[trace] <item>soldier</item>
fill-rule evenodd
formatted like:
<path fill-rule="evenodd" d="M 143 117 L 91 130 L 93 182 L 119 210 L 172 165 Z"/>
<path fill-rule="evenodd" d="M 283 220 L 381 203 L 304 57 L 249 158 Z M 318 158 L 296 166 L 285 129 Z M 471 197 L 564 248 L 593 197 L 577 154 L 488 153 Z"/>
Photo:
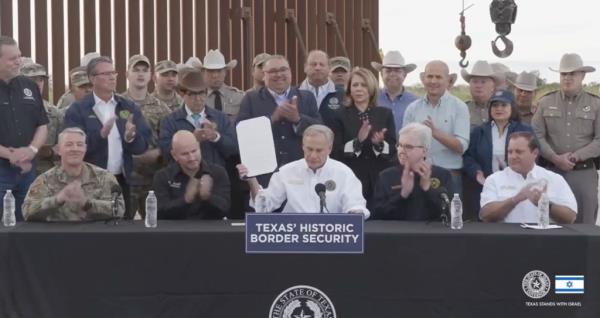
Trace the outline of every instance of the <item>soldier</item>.
<path fill-rule="evenodd" d="M 92 86 L 87 75 L 86 68 L 81 66 L 75 68 L 70 71 L 70 90 L 73 95 L 75 101 L 81 101 L 84 97 L 92 92 Z M 70 105 L 69 105 L 63 110 L 66 111 Z"/>
<path fill-rule="evenodd" d="M 338 56 L 330 59 L 329 61 L 330 67 L 330 71 L 329 78 L 335 83 L 336 89 L 344 91 L 346 84 L 348 81 L 351 68 L 351 64 L 350 60 L 346 57 L 342 56 Z"/>
<path fill-rule="evenodd" d="M 58 160 L 54 153 L 53 148 L 57 142 L 58 132 L 62 124 L 62 115 L 58 108 L 57 108 L 44 99 L 43 104 L 49 121 L 48 126 L 48 136 L 44 145 L 39 150 L 35 158 L 36 164 L 36 169 L 38 175 L 52 168 Z M 37 85 L 42 94 L 48 75 L 44 66 L 35 63 L 31 63 L 22 66 L 21 70 L 21 74 L 33 80 Z"/>
<path fill-rule="evenodd" d="M 56 107 L 62 110 L 72 104 L 75 100 L 75 98 L 70 90 L 67 90 L 59 99 Z M 81 67 L 85 68 L 90 61 L 95 58 L 100 57 L 100 54 L 96 52 L 91 52 L 86 54 L 81 58 L 80 65 Z"/>
<path fill-rule="evenodd" d="M 330 68 L 329 63 L 329 57 L 326 52 L 319 50 L 313 50 L 308 55 L 304 66 L 304 70 L 307 76 L 298 88 L 311 92 L 315 97 L 320 114 L 324 124 L 333 130 L 336 124 L 337 112 L 341 107 L 344 100 L 344 94 L 343 90 L 337 90 L 333 81 L 329 79 Z"/>
<path fill-rule="evenodd" d="M 23 213 L 26 221 L 85 221 L 101 219 L 109 219 L 113 217 L 113 202 L 112 193 L 119 184 L 113 175 L 105 170 L 83 161 L 86 151 L 86 134 L 79 128 L 66 128 L 58 137 L 59 143 L 60 165 L 53 168 L 36 178 L 29 189 L 23 205 Z M 116 203 L 117 211 L 117 216 L 122 216 L 124 211 L 124 204 L 123 197 L 119 196 Z"/>
<path fill-rule="evenodd" d="M 130 58 L 128 63 L 127 78 L 129 86 L 126 92 L 122 93 L 122 96 L 131 100 L 139 106 L 145 119 L 148 123 L 152 132 L 152 137 L 148 144 L 148 150 L 142 154 L 133 156 L 133 170 L 130 181 L 132 197 L 133 211 L 137 210 L 143 217 L 145 214 L 145 200 L 147 193 L 151 188 L 154 173 L 162 167 L 160 148 L 158 146 L 158 142 L 160 123 L 161 119 L 167 116 L 171 111 L 163 102 L 148 93 L 148 85 L 151 75 L 151 68 L 149 59 L 145 56 L 141 55 L 135 55 Z"/>
<path fill-rule="evenodd" d="M 247 90 L 246 93 L 250 91 L 257 90 L 264 86 L 264 76 L 263 67 L 264 63 L 270 56 L 270 54 L 264 53 L 260 53 L 254 57 L 252 65 L 252 69 L 251 71 L 253 79 L 253 87 Z"/>
<path fill-rule="evenodd" d="M 461 70 L 461 75 L 465 81 L 469 84 L 470 91 L 472 99 L 466 102 L 470 115 L 470 128 L 472 129 L 488 121 L 488 102 L 495 91 L 496 83 L 501 79 L 493 70 L 487 61 L 480 60 L 475 63 L 470 74 L 464 69 Z"/>
<path fill-rule="evenodd" d="M 408 106 L 418 97 L 407 91 L 403 85 L 404 80 L 408 74 L 416 69 L 416 64 L 405 64 L 405 60 L 399 51 L 390 51 L 385 55 L 381 64 L 377 62 L 371 62 L 371 66 L 382 74 L 384 88 L 378 94 L 377 105 L 391 109 L 394 116 L 395 128 L 400 129 L 403 125 L 404 114 Z"/>
<path fill-rule="evenodd" d="M 582 83 L 586 73 L 596 71 L 592 66 L 584 66 L 581 57 L 576 54 L 563 54 L 558 70 L 550 69 L 560 73 L 560 90 L 549 93 L 540 98 L 538 108 L 533 117 L 532 121 L 533 127 L 540 144 L 540 151 L 543 157 L 551 164 L 549 168 L 563 176 L 573 191 L 577 201 L 578 212 L 575 223 L 595 224 L 598 206 L 598 174 L 594 159 L 600 155 L 600 97 L 584 91 Z"/>
<path fill-rule="evenodd" d="M 178 72 L 176 64 L 170 60 L 165 60 L 157 62 L 153 79 L 155 84 L 155 90 L 151 95 L 159 99 L 172 111 L 179 107 L 183 103 L 183 99 L 176 92 L 177 78 Z"/>
<path fill-rule="evenodd" d="M 232 60 L 226 64 L 223 54 L 218 50 L 209 50 L 204 59 L 202 67 L 205 81 L 208 86 L 208 95 L 206 103 L 209 107 L 219 110 L 226 114 L 232 120 L 234 120 L 239 111 L 241 101 L 244 96 L 244 92 L 232 86 L 225 85 L 225 78 L 228 71 L 234 68 L 237 64 L 237 60 Z"/>
<path fill-rule="evenodd" d="M 513 83 L 513 81 L 509 81 L 514 87 L 514 93 L 517 109 L 519 112 L 522 123 L 531 124 L 534 111 L 534 103 L 537 87 L 537 76 L 535 73 L 521 72 Z"/>

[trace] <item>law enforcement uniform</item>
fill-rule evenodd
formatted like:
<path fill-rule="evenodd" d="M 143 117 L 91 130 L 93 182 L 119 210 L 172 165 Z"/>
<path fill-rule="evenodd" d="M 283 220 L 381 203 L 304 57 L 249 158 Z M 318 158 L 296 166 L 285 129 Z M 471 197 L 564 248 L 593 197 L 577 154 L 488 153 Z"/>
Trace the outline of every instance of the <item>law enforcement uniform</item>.
<path fill-rule="evenodd" d="M 232 121 L 236 117 L 239 112 L 241 101 L 244 96 L 244 92 L 232 86 L 223 85 L 217 90 L 209 89 L 206 104 L 208 106 L 215 109 L 218 109 L 215 104 L 215 99 L 216 94 L 220 94 L 220 96 L 222 107 L 221 111 L 227 115 Z"/>
<path fill-rule="evenodd" d="M 470 118 L 470 130 L 481 125 L 484 123 L 488 122 L 489 118 L 488 113 L 488 103 L 479 104 L 473 101 L 467 101 L 466 104 L 469 110 Z"/>
<path fill-rule="evenodd" d="M 598 179 L 597 168 L 594 163 L 594 159 L 600 156 L 600 97 L 583 91 L 570 98 L 566 96 L 559 90 L 545 95 L 539 100 L 539 106 L 532 120 L 533 127 L 540 144 L 541 154 L 545 159 L 550 160 L 554 154 L 558 155 L 570 152 L 574 153 L 580 160 L 571 171 L 566 172 L 554 167 L 550 167 L 556 172 L 562 175 L 572 189 L 577 200 L 578 210 L 577 218 L 575 222 L 579 223 L 594 224 L 596 219 L 598 204 Z"/>
<path fill-rule="evenodd" d="M 70 177 L 61 166 L 54 167 L 35 179 L 28 192 L 23 205 L 23 213 L 26 220 L 31 221 L 84 221 L 100 219 L 107 219 L 112 217 L 112 188 L 119 185 L 115 177 L 108 171 L 88 163 L 84 163 L 81 175 L 77 177 Z M 66 186 L 75 180 L 79 180 L 83 191 L 88 201 L 84 206 L 72 203 L 58 204 L 57 199 L 58 193 Z M 117 204 L 118 216 L 122 216 L 125 209 L 123 197 L 119 196 Z"/>
<path fill-rule="evenodd" d="M 130 181 L 131 189 L 133 197 L 132 200 L 138 204 L 138 210 L 143 216 L 145 204 L 145 200 L 147 193 L 151 188 L 154 173 L 164 165 L 161 159 L 153 164 L 143 164 L 138 160 L 138 156 L 133 156 L 133 172 Z M 152 137 L 148 144 L 148 150 L 157 148 L 159 135 L 160 123 L 162 119 L 170 114 L 170 109 L 162 102 L 157 98 L 147 94 L 143 100 L 134 100 L 128 92 L 124 92 L 122 96 L 133 101 L 141 108 L 142 113 L 148 124 L 152 132 Z"/>
<path fill-rule="evenodd" d="M 442 193 L 448 194 L 452 193 L 451 182 L 451 176 L 448 170 L 437 166 L 431 166 L 431 181 L 430 188 L 425 192 L 420 185 L 420 176 L 414 174 L 414 185 L 413 190 L 407 198 L 403 198 L 400 193 L 402 186 L 402 172 L 404 168 L 401 166 L 394 166 L 382 171 L 375 187 L 373 219 L 389 219 L 415 221 L 422 221 L 438 219 L 444 212 L 448 214 L 448 211 L 444 211 L 445 206 L 442 197 Z"/>
<path fill-rule="evenodd" d="M 58 160 L 58 156 L 55 155 L 52 148 L 57 142 L 59 130 L 62 124 L 61 119 L 62 121 L 61 113 L 56 107 L 50 104 L 47 100 L 43 100 L 44 109 L 49 120 L 47 127 L 47 137 L 45 145 L 35 157 L 37 172 L 38 175 L 52 168 Z M 33 80 L 37 77 L 43 77 L 47 79 L 48 75 L 44 66 L 36 63 L 30 62 L 30 63 L 23 65 L 20 71 L 21 74 Z"/>
<path fill-rule="evenodd" d="M 48 119 L 43 104 L 43 100 L 38 87 L 34 82 L 23 76 L 18 76 L 6 83 L 0 79 L 0 145 L 13 148 L 28 147 L 33 139 L 38 126 L 48 125 Z M 4 196 L 7 189 L 11 189 L 16 200 L 16 214 L 17 220 L 22 220 L 21 207 L 27 191 L 36 174 L 34 169 L 26 173 L 22 173 L 21 169 L 12 165 L 8 159 L 0 158 L 0 197 Z M 2 200 L 0 200 L 0 207 L 4 206 Z"/>

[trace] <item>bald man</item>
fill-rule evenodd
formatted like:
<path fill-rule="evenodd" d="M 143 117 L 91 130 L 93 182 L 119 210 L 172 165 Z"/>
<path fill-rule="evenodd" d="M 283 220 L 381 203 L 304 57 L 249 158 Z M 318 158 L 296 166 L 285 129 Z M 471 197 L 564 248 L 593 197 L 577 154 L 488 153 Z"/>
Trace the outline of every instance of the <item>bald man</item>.
<path fill-rule="evenodd" d="M 442 61 L 435 60 L 428 63 L 420 77 L 426 92 L 425 96 L 414 101 L 407 108 L 404 115 L 403 124 L 405 126 L 413 122 L 423 123 L 431 129 L 433 140 L 428 152 L 431 163 L 437 166 L 450 170 L 452 177 L 452 187 L 459 195 L 462 189 L 461 172 L 463 164 L 462 155 L 466 150 L 470 139 L 469 122 L 470 117 L 466 104 L 448 92 L 448 87 L 451 80 L 447 64 Z"/>
<path fill-rule="evenodd" d="M 228 176 L 223 167 L 202 160 L 200 147 L 193 133 L 185 130 L 180 130 L 173 135 L 171 153 L 174 162 L 170 163 L 167 167 L 160 170 L 154 176 L 153 185 L 158 201 L 158 219 L 223 219 L 230 207 L 230 184 Z"/>

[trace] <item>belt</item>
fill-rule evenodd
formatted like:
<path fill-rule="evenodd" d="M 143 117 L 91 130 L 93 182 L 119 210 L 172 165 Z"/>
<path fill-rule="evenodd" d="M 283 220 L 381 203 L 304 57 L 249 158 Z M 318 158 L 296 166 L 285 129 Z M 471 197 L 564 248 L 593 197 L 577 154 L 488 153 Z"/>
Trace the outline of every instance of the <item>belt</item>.
<path fill-rule="evenodd" d="M 573 170 L 582 170 L 595 168 L 594 159 L 591 158 L 584 161 L 579 162 L 575 163 Z"/>

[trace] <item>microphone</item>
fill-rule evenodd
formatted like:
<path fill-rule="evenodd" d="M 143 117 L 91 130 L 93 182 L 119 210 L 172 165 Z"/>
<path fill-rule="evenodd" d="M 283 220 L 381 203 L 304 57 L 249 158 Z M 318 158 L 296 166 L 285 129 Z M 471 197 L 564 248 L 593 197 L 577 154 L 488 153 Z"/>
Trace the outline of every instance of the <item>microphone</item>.
<path fill-rule="evenodd" d="M 321 183 L 319 183 L 315 185 L 315 191 L 319 197 L 320 199 L 320 213 L 323 213 L 324 207 L 326 210 L 325 196 L 326 188 L 325 184 Z"/>
<path fill-rule="evenodd" d="M 447 193 L 448 190 L 444 187 L 440 187 L 440 197 L 442 200 L 442 209 L 440 217 L 441 219 L 443 224 L 447 224 L 449 219 L 449 214 L 450 216 L 449 210 L 451 206 L 451 203 Z"/>
<path fill-rule="evenodd" d="M 115 226 L 118 222 L 117 223 L 118 216 L 118 198 L 121 194 L 121 187 L 118 185 L 113 185 L 111 189 L 111 193 L 112 211 L 112 215 L 114 222 Z"/>

